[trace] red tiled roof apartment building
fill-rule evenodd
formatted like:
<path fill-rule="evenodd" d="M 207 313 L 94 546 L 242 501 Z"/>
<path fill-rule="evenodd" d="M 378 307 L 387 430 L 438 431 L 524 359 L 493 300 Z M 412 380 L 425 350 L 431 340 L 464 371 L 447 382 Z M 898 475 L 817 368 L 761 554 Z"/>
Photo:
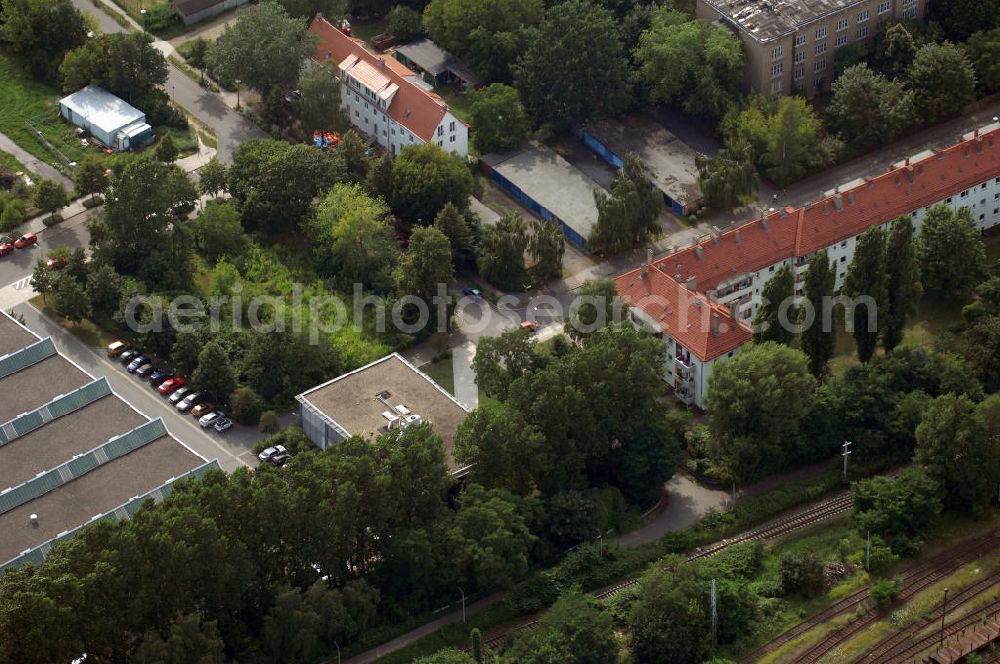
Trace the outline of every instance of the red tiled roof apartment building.
<path fill-rule="evenodd" d="M 942 203 L 954 209 L 968 208 L 981 231 L 1000 224 L 1000 125 L 992 124 L 961 137 L 954 145 L 921 153 L 890 166 L 885 173 L 843 184 L 817 201 L 801 207 L 772 210 L 755 219 L 670 254 L 646 266 L 614 278 L 621 296 L 629 303 L 634 321 L 662 335 L 668 345 L 668 360 L 664 375 L 681 399 L 702 409 L 713 364 L 719 358 L 730 357 L 752 338 L 748 325 L 760 304 L 760 291 L 781 265 L 790 265 L 796 276 L 796 295 L 801 295 L 805 273 L 814 254 L 825 248 L 836 270 L 836 290 L 842 287 L 858 236 L 873 226 L 887 226 L 901 215 L 911 215 L 917 232 L 929 208 Z"/>
<path fill-rule="evenodd" d="M 432 142 L 465 158 L 468 152 L 468 127 L 454 116 L 440 97 L 421 85 L 420 76 L 392 57 L 379 55 L 368 51 L 360 40 L 352 38 L 319 15 L 310 23 L 309 30 L 317 36 L 317 49 L 313 57 L 315 63 L 333 68 L 341 82 L 342 103 L 353 125 L 395 155 L 406 145 Z"/>

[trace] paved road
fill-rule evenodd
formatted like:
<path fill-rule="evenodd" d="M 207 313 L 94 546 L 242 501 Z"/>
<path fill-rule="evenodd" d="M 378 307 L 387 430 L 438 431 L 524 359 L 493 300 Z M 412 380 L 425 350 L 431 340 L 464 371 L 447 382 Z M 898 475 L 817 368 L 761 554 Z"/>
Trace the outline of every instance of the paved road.
<path fill-rule="evenodd" d="M 88 246 L 89 236 L 85 222 L 100 212 L 96 210 L 90 210 L 66 220 L 60 224 L 49 228 L 43 228 L 37 231 L 39 244 L 28 249 L 20 250 L 0 258 L 0 290 L 31 275 L 37 259 L 46 257 L 51 249 L 64 245 L 72 249 Z"/>
<path fill-rule="evenodd" d="M 208 433 L 200 427 L 192 416 L 179 413 L 164 399 L 151 389 L 148 382 L 130 375 L 116 362 L 107 358 L 102 352 L 87 346 L 29 304 L 23 304 L 15 307 L 15 312 L 22 315 L 28 328 L 44 337 L 51 336 L 62 353 L 93 375 L 107 377 L 116 393 L 148 417 L 154 418 L 162 416 L 169 432 L 207 459 L 217 459 L 224 470 L 231 472 L 241 466 L 258 464 L 250 449 L 262 437 L 253 428 L 235 426 L 224 434 Z"/>
<path fill-rule="evenodd" d="M 6 152 L 12 155 L 33 173 L 39 176 L 60 182 L 69 190 L 73 190 L 73 185 L 72 181 L 50 165 L 38 159 L 23 149 L 12 140 L 4 134 L 0 133 L 0 151 Z"/>

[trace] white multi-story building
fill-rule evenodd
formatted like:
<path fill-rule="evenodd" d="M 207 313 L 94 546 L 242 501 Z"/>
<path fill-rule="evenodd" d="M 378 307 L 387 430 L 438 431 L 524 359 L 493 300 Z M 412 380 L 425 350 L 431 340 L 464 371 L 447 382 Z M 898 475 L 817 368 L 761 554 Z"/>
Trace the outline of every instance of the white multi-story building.
<path fill-rule="evenodd" d="M 391 57 L 380 56 L 367 50 L 360 41 L 350 37 L 321 16 L 316 16 L 308 29 L 317 36 L 317 50 L 313 58 L 314 63 L 335 68 L 341 83 L 342 104 L 353 125 L 396 156 L 405 145 L 433 143 L 464 158 L 468 155 L 468 127 L 454 116 L 440 97 L 424 87 L 419 75 Z"/>
<path fill-rule="evenodd" d="M 950 147 L 921 153 L 893 165 L 883 174 L 850 182 L 826 193 L 822 199 L 799 208 L 772 209 L 753 220 L 659 259 L 654 263 L 616 277 L 619 293 L 631 305 L 633 320 L 660 334 L 668 344 L 667 381 L 674 385 L 676 395 L 702 409 L 713 362 L 732 355 L 753 337 L 748 326 L 760 306 L 763 287 L 783 264 L 791 266 L 796 276 L 796 295 L 801 295 L 807 266 L 818 251 L 825 249 L 836 270 L 836 290 L 842 288 L 858 237 L 873 225 L 887 228 L 898 216 L 911 215 L 917 233 L 929 208 L 942 203 L 954 209 L 968 208 L 978 227 L 984 231 L 1000 223 L 1000 124 L 993 124 L 966 135 Z"/>

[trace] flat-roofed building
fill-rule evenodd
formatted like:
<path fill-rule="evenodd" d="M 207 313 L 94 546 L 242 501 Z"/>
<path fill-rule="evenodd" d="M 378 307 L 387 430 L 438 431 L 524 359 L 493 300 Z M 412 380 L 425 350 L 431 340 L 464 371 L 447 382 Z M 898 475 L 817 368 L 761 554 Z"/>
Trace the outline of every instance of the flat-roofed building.
<path fill-rule="evenodd" d="M 929 0 L 697 0 L 697 17 L 707 20 L 717 21 L 733 30 L 743 42 L 746 59 L 744 83 L 746 88 L 764 94 L 803 94 L 810 97 L 830 84 L 834 76 L 834 58 L 837 50 L 854 43 L 870 44 L 882 22 L 890 19 L 921 20 L 925 17 Z"/>
<path fill-rule="evenodd" d="M 453 455 L 454 437 L 458 427 L 468 414 L 466 408 L 444 389 L 396 352 L 304 392 L 296 397 L 300 405 L 302 427 L 307 437 L 322 450 L 354 435 L 373 440 L 393 428 L 403 428 L 421 423 L 430 423 L 433 429 L 443 440 L 448 468 L 454 474 L 462 474 L 465 469 L 456 464 Z"/>
<path fill-rule="evenodd" d="M 170 492 L 175 481 L 185 477 L 199 477 L 219 463 L 207 460 L 170 435 L 161 419 L 151 420 L 115 394 L 106 378 L 95 378 L 58 353 L 52 338 L 40 339 L 4 313 L 0 315 L 0 357 L 0 570 L 29 562 L 40 564 L 56 542 L 72 535 L 79 528 L 100 518 L 126 519 L 148 498 L 158 500 Z"/>

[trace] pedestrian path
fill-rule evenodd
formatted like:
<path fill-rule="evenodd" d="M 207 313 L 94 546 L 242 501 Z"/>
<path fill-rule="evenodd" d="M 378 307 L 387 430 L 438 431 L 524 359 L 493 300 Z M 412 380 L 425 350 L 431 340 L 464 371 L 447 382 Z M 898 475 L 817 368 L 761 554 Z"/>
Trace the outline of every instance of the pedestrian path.
<path fill-rule="evenodd" d="M 0 133 L 0 151 L 6 152 L 12 155 L 35 175 L 62 183 L 70 191 L 73 187 L 72 181 L 52 166 L 38 159 L 29 153 L 4 134 Z"/>
<path fill-rule="evenodd" d="M 478 407 L 479 401 L 478 387 L 475 381 L 475 374 L 472 364 L 476 351 L 476 346 L 472 341 L 468 341 L 452 349 L 452 365 L 456 400 L 457 400 L 471 410 Z"/>

